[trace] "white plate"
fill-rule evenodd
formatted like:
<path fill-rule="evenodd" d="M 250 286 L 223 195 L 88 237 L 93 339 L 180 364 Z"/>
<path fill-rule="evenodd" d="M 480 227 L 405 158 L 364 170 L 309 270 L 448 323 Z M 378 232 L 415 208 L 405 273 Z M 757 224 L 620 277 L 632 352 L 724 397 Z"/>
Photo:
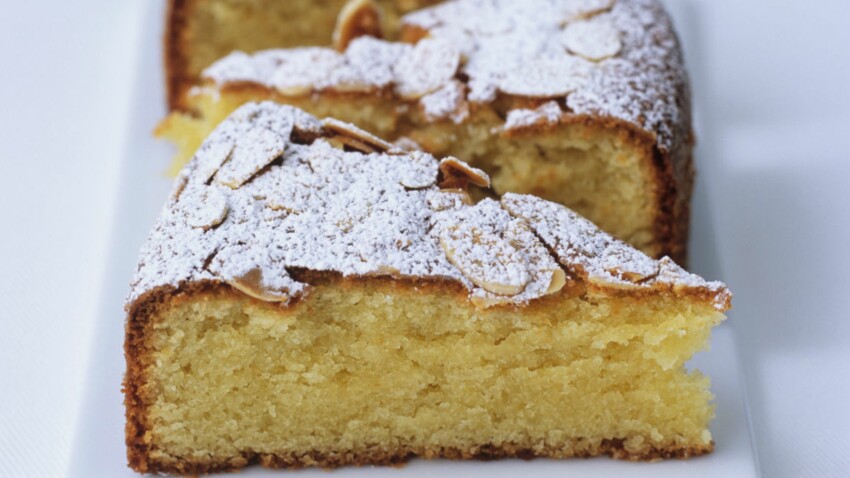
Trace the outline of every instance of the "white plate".
<path fill-rule="evenodd" d="M 140 247 L 162 206 L 170 188 L 170 181 L 163 173 L 172 151 L 170 146 L 151 137 L 151 131 L 165 113 L 161 56 L 162 2 L 152 3 L 146 18 L 146 36 L 141 43 L 143 51 L 139 53 L 137 90 L 122 167 L 117 212 L 114 221 L 106 280 L 96 326 L 96 332 L 69 475 L 73 477 L 102 476 L 106 477 L 139 476 L 126 466 L 124 439 L 124 413 L 121 381 L 124 370 L 123 346 L 124 320 L 123 302 Z M 442 460 L 415 460 L 402 468 L 381 467 L 345 468 L 333 472 L 334 476 L 439 476 L 447 474 L 499 476 L 534 475 L 538 476 L 705 477 L 731 476 L 740 477 L 758 477 L 758 468 L 750 437 L 742 377 L 731 327 L 722 324 L 713 334 L 711 351 L 699 354 L 691 363 L 712 378 L 712 388 L 716 396 L 717 416 L 711 427 L 716 446 L 712 454 L 691 460 L 650 463 L 619 462 L 605 458 L 570 460 L 503 460 L 492 462 L 457 462 Z M 711 245 L 697 240 L 692 255 L 693 263 L 709 267 L 715 259 Z M 711 222 L 703 197 L 698 194 L 695 200 L 694 231 L 704 231 Z M 282 472 L 253 467 L 238 476 L 281 476 Z M 311 476 L 329 476 L 323 470 L 303 470 L 298 475 Z"/>

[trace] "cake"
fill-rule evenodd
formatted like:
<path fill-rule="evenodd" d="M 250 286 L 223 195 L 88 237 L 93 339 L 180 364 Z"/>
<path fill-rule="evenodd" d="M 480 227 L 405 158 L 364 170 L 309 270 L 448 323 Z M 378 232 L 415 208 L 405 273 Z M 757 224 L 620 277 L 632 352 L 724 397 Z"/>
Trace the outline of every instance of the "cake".
<path fill-rule="evenodd" d="M 320 120 L 294 107 L 267 102 L 245 104 L 217 127 L 178 176 L 170 198 L 143 247 L 127 301 L 125 398 L 127 451 L 130 467 L 140 472 L 192 474 L 238 469 L 252 463 L 278 468 L 399 463 L 410 458 L 588 457 L 602 455 L 631 460 L 693 457 L 713 450 L 708 426 L 713 414 L 708 378 L 684 366 L 694 353 L 706 347 L 712 327 L 722 321 L 732 298 L 725 285 L 688 273 L 668 257 L 656 260 L 604 232 L 567 207 L 530 195 L 510 193 L 474 202 L 469 190 L 488 186 L 489 176 L 457 159 L 404 150 L 350 124 L 334 119 Z"/>
<path fill-rule="evenodd" d="M 313 0 L 169 0 L 166 18 L 165 57 L 169 106 L 173 109 L 185 109 L 184 99 L 186 92 L 199 81 L 201 71 L 213 62 L 235 50 L 251 52 L 267 48 L 330 44 L 338 15 L 344 8 L 355 9 L 370 8 L 379 12 L 382 30 L 391 37 L 398 28 L 399 14 L 437 2 L 433 0 L 342 0 L 324 0 L 320 2 Z"/>
<path fill-rule="evenodd" d="M 391 141 L 404 137 L 433 155 L 459 157 L 491 175 L 494 193 L 530 193 L 568 206 L 619 238 L 657 259 L 666 255 L 681 263 L 685 262 L 693 173 L 689 87 L 679 46 L 668 15 L 655 0 L 556 0 L 529 2 L 506 0 L 455 0 L 408 14 L 401 19 L 401 36 L 410 43 L 395 43 L 368 36 L 351 38 L 344 51 L 315 47 L 267 50 L 254 53 L 235 52 L 211 65 L 202 73 L 202 82 L 185 97 L 187 112 L 175 112 L 160 125 L 157 132 L 180 146 L 174 172 L 188 160 L 206 135 L 227 115 L 246 101 L 270 100 L 299 107 L 319 117 L 330 116 L 352 123 Z"/>

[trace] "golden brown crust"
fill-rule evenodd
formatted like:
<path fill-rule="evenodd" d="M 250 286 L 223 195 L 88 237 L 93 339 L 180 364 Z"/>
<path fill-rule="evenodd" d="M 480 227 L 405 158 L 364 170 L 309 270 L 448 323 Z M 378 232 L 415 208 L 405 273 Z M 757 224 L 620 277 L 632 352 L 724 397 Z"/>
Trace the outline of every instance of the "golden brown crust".
<path fill-rule="evenodd" d="M 622 440 L 604 440 L 594 452 L 574 451 L 546 447 L 540 451 L 512 444 L 484 445 L 471 449 L 463 449 L 447 447 L 437 449 L 413 450 L 403 449 L 392 451 L 375 449 L 365 452 L 330 453 L 319 451 L 313 451 L 302 454 L 277 455 L 273 454 L 245 454 L 220 460 L 194 461 L 185 460 L 175 463 L 150 463 L 147 472 L 188 475 L 203 474 L 225 471 L 234 471 L 253 464 L 258 464 L 269 469 L 299 469 L 307 467 L 320 467 L 328 469 L 346 466 L 399 466 L 414 458 L 487 461 L 509 458 L 519 458 L 527 461 L 536 458 L 588 458 L 596 456 L 607 456 L 614 459 L 632 461 L 652 461 L 664 459 L 686 459 L 710 453 L 713 449 L 713 442 L 705 446 L 689 446 L 658 448 L 651 448 L 647 452 L 636 454 L 626 450 Z"/>
<path fill-rule="evenodd" d="M 198 78 L 188 76 L 187 46 L 184 37 L 188 23 L 188 17 L 191 11 L 192 0 L 169 0 L 165 20 L 165 33 L 163 39 L 163 47 L 168 109 L 174 111 L 185 111 L 187 106 L 185 102 L 186 94 L 191 85 L 197 82 Z"/>

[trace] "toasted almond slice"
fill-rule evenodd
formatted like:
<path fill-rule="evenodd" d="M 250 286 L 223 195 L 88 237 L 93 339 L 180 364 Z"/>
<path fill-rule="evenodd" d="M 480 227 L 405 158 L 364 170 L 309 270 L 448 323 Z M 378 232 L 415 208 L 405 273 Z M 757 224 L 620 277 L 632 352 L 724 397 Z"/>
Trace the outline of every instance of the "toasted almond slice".
<path fill-rule="evenodd" d="M 384 152 L 393 148 L 392 144 L 352 124 L 348 123 L 332 118 L 323 118 L 322 123 L 323 127 L 328 130 L 354 139 L 363 144 L 367 145 L 371 148 L 370 152 L 379 151 Z"/>
<path fill-rule="evenodd" d="M 286 146 L 286 142 L 280 134 L 265 128 L 250 128 L 239 138 L 230 155 L 229 160 L 220 167 L 215 177 L 217 183 L 236 189 L 253 177 L 256 173 L 284 153 Z"/>
<path fill-rule="evenodd" d="M 599 17 L 568 24 L 561 35 L 561 42 L 569 52 L 592 61 L 600 61 L 617 55 L 622 47 L 619 32 L 609 18 Z"/>
<path fill-rule="evenodd" d="M 392 144 L 394 148 L 387 152 L 395 154 L 405 154 L 410 152 L 422 150 L 422 147 L 415 141 L 408 137 L 404 136 L 397 138 Z"/>
<path fill-rule="evenodd" d="M 502 263 L 497 265 L 498 259 L 492 264 L 486 264 L 471 257 L 465 257 L 463 250 L 453 247 L 451 240 L 441 234 L 440 243 L 448 260 L 459 269 L 462 274 L 474 284 L 489 292 L 500 295 L 515 295 L 521 293 L 529 279 L 528 273 L 520 263 Z M 496 247 L 495 242 L 484 243 L 484 247 Z M 496 269 L 506 269 L 497 273 Z M 470 243 L 477 239 L 469 238 Z M 513 274 L 517 277 L 509 277 Z"/>
<path fill-rule="evenodd" d="M 503 131 L 508 133 L 536 128 L 546 127 L 558 124 L 562 115 L 561 109 L 557 102 L 553 100 L 545 103 L 533 109 L 521 108 L 515 109 L 508 111 Z"/>
<path fill-rule="evenodd" d="M 531 61 L 505 75 L 499 83 L 499 88 L 502 92 L 513 95 L 546 98 L 564 96 L 578 89 L 586 82 L 590 72 L 590 63 L 580 58 L 566 55 L 562 58 L 543 58 Z"/>
<path fill-rule="evenodd" d="M 396 84 L 395 89 L 401 98 L 409 100 L 417 99 L 435 91 L 453 79 L 460 64 L 460 53 L 454 45 L 444 39 L 432 38 L 425 38 L 418 43 L 409 51 L 401 57 L 394 70 Z"/>
<path fill-rule="evenodd" d="M 469 166 L 468 164 L 453 157 L 446 157 L 440 161 L 439 170 L 442 177 L 439 183 L 439 187 L 443 189 L 449 189 L 456 188 L 465 189 L 469 182 L 480 187 L 490 187 L 490 178 L 486 173 L 479 169 Z"/>
<path fill-rule="evenodd" d="M 575 0 L 568 2 L 562 2 L 562 18 L 561 25 L 578 20 L 589 18 L 597 14 L 610 10 L 615 5 L 615 0 Z"/>
<path fill-rule="evenodd" d="M 253 268 L 241 276 L 225 279 L 225 282 L 241 292 L 251 297 L 268 302 L 287 302 L 290 298 L 290 294 L 288 290 L 270 288 L 265 283 L 263 277 L 263 272 L 261 268 Z"/>
<path fill-rule="evenodd" d="M 413 151 L 404 156 L 397 159 L 403 163 L 401 177 L 399 181 L 402 186 L 408 189 L 424 189 L 434 185 L 437 180 L 438 172 L 434 158 L 430 154 L 419 151 Z"/>
<path fill-rule="evenodd" d="M 269 81 L 281 95 L 292 97 L 302 97 L 322 88 L 327 79 L 344 64 L 344 58 L 340 53 L 328 48 L 312 47 L 303 47 L 284 50 L 274 50 L 269 52 L 278 54 L 275 65 Z"/>
<path fill-rule="evenodd" d="M 378 4 L 373 0 L 349 0 L 342 8 L 337 18 L 332 37 L 333 47 L 342 53 L 353 39 L 366 35 L 382 39 L 381 23 L 382 13 Z"/>
<path fill-rule="evenodd" d="M 370 154 L 376 152 L 376 149 L 369 145 L 357 139 L 343 135 L 338 135 L 328 138 L 328 142 L 334 147 L 338 149 L 345 149 L 358 151 L 366 154 Z"/>
<path fill-rule="evenodd" d="M 235 145 L 229 140 L 223 139 L 219 141 L 208 141 L 196 154 L 198 173 L 198 178 L 201 182 L 208 183 L 213 176 L 217 173 L 219 169 L 229 158 Z"/>
<path fill-rule="evenodd" d="M 290 214 L 298 214 L 304 212 L 305 205 L 309 204 L 312 192 L 311 188 L 291 182 L 284 182 L 282 181 L 266 199 L 266 207 L 278 211 L 284 211 Z"/>
<path fill-rule="evenodd" d="M 551 281 L 546 291 L 546 295 L 552 294 L 558 292 L 565 286 L 566 282 L 566 274 L 562 269 L 558 268 L 553 271 Z"/>
<path fill-rule="evenodd" d="M 227 216 L 228 212 L 227 200 L 223 193 L 213 186 L 201 186 L 199 187 L 191 187 L 185 191 L 180 198 L 180 205 L 182 210 L 186 213 L 187 223 L 192 227 L 207 230 L 214 228 L 223 222 Z"/>
<path fill-rule="evenodd" d="M 498 228 L 501 215 L 506 214 L 498 209 L 498 203 L 485 200 L 477 206 L 442 213 L 438 218 L 438 237 L 447 259 L 472 283 L 488 292 L 500 295 L 516 295 L 523 291 L 532 278 L 522 259 L 522 254 L 506 239 L 501 236 Z"/>
<path fill-rule="evenodd" d="M 425 118 L 430 121 L 436 121 L 445 119 L 449 119 L 456 123 L 461 123 L 469 116 L 469 106 L 466 100 L 466 87 L 462 82 L 455 80 L 451 80 L 435 91 L 422 97 L 419 104 L 423 111 Z"/>

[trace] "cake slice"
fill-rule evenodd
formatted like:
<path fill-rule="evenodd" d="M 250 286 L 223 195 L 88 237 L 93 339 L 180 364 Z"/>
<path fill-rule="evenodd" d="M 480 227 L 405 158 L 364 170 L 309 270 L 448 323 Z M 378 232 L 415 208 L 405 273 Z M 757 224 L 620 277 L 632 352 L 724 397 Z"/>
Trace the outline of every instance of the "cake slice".
<path fill-rule="evenodd" d="M 352 39 L 344 51 L 315 47 L 232 53 L 204 70 L 202 82 L 185 100 L 189 112 L 175 112 L 159 126 L 159 134 L 175 141 L 180 148 L 175 173 L 221 120 L 245 101 L 268 100 L 293 105 L 320 117 L 331 116 L 355 124 L 390 141 L 409 137 L 422 149 L 438 156 L 454 155 L 489 173 L 496 193 L 530 193 L 568 206 L 609 232 L 655 258 L 668 255 L 681 263 L 685 260 L 693 173 L 690 104 L 687 77 L 671 21 L 656 0 L 554 0 L 535 2 L 504 0 L 455 0 L 409 14 L 402 19 L 402 38 L 414 44 L 389 42 L 366 36 Z"/>
<path fill-rule="evenodd" d="M 165 41 L 165 60 L 169 105 L 171 109 L 186 109 L 185 97 L 190 88 L 198 83 L 201 71 L 213 62 L 235 50 L 251 52 L 261 49 L 330 44 L 339 13 L 343 11 L 350 14 L 342 17 L 357 21 L 364 21 L 364 16 L 352 14 L 370 11 L 367 21 L 377 20 L 382 30 L 392 37 L 399 27 L 399 16 L 406 12 L 436 3 L 437 0 L 326 0 L 319 2 L 308 0 L 168 0 Z"/>
<path fill-rule="evenodd" d="M 533 196 L 507 193 L 499 200 L 472 201 L 467 189 L 488 184 L 487 175 L 453 158 L 401 150 L 349 124 L 330 119 L 321 121 L 295 108 L 268 102 L 246 104 L 218 126 L 178 177 L 171 196 L 143 249 L 127 303 L 125 401 L 129 466 L 138 471 L 189 474 L 238 469 L 256 461 L 267 467 L 334 466 L 396 463 L 411 458 L 583 457 L 601 455 L 636 460 L 695 456 L 713 450 L 708 426 L 713 414 L 708 378 L 684 367 L 695 352 L 706 347 L 711 328 L 723 320 L 732 296 L 724 285 L 688 273 L 667 257 L 657 261 L 607 234 L 566 207 Z"/>

